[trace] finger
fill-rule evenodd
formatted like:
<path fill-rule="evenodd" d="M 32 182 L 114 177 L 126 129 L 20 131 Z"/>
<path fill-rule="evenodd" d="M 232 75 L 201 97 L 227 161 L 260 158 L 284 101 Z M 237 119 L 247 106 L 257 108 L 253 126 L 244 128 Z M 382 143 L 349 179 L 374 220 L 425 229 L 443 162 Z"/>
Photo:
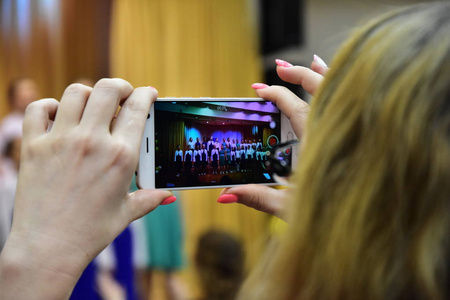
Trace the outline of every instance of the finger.
<path fill-rule="evenodd" d="M 80 125 L 87 127 L 97 127 L 109 130 L 110 124 L 112 119 L 115 114 L 120 103 L 126 99 L 133 92 L 133 87 L 127 81 L 116 78 L 114 79 L 102 79 L 96 83 L 90 95 L 81 119 Z"/>
<path fill-rule="evenodd" d="M 288 118 L 297 137 L 301 138 L 306 124 L 306 120 L 308 115 L 309 109 L 309 105 L 304 101 L 298 97 L 288 89 L 284 87 L 280 86 L 271 86 L 261 89 L 257 89 L 256 92 L 258 96 L 271 101 L 274 102 L 284 115 Z"/>
<path fill-rule="evenodd" d="M 300 66 L 296 66 L 285 68 L 287 67 L 283 67 L 277 66 L 277 72 L 279 77 L 284 81 L 294 84 L 301 85 L 309 94 L 313 95 L 322 81 L 324 77 L 308 68 Z"/>
<path fill-rule="evenodd" d="M 59 103 L 56 99 L 47 98 L 37 101 L 30 103 L 26 109 L 23 125 L 23 141 L 26 142 L 29 140 L 46 133 L 50 122 L 55 118 L 56 113 L 58 109 Z"/>
<path fill-rule="evenodd" d="M 278 217 L 283 218 L 284 213 L 286 190 L 278 190 L 265 186 L 253 184 L 240 186 L 224 189 L 217 201 L 220 203 L 230 203 L 235 202 L 243 204 L 254 209 L 274 215 Z M 234 196 L 235 201 L 230 201 L 233 197 L 228 197 L 233 194 Z"/>
<path fill-rule="evenodd" d="M 323 76 L 325 76 L 329 69 L 328 67 L 325 67 L 314 61 L 313 61 L 311 65 L 311 69 L 315 72 Z"/>
<path fill-rule="evenodd" d="M 62 130 L 64 131 L 79 124 L 82 115 L 86 105 L 87 100 L 93 88 L 80 84 L 72 84 L 66 88 L 61 99 L 59 108 L 56 117 L 54 126 L 55 130 Z"/>
<path fill-rule="evenodd" d="M 170 198 L 172 203 L 173 198 L 173 194 L 169 191 L 161 190 L 149 190 L 141 189 L 143 190 L 138 190 L 128 195 L 128 199 L 127 203 L 128 209 L 129 221 L 131 222 L 147 214 L 152 211 L 161 204 L 169 204 L 167 203 L 163 203 L 165 199 Z"/>
<path fill-rule="evenodd" d="M 316 72 L 324 76 L 328 71 L 329 69 L 327 65 L 318 55 L 314 54 L 314 58 L 312 63 L 311 65 L 311 69 Z"/>
<path fill-rule="evenodd" d="M 146 120 L 152 103 L 156 100 L 157 94 L 156 88 L 148 87 L 143 87 L 141 88 L 136 88 L 122 106 L 115 122 L 112 134 L 120 138 L 133 147 L 138 148 L 141 142 Z"/>

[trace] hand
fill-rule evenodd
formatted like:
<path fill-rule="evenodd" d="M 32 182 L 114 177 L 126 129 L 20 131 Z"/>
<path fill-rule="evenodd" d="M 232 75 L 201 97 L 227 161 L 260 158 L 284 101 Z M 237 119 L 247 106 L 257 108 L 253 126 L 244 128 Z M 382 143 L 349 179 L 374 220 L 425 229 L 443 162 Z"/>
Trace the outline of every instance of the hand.
<path fill-rule="evenodd" d="M 284 219 L 284 209 L 286 206 L 286 195 L 288 190 L 278 190 L 262 185 L 245 185 L 224 189 L 221 193 L 217 201 L 221 203 L 232 203 L 237 202 L 253 208 L 279 217 Z M 309 110 L 309 105 L 285 87 L 279 86 L 269 86 L 261 84 L 255 85 L 257 96 L 271 101 L 275 103 L 282 113 L 287 116 L 296 135 L 300 138 L 304 135 L 304 131 Z M 315 60 L 311 63 L 311 69 L 300 66 L 293 66 L 286 62 L 277 60 L 277 72 L 280 78 L 287 82 L 300 85 L 309 93 L 313 95 L 323 80 L 324 76 L 328 70 L 325 64 L 315 56 Z"/>
<path fill-rule="evenodd" d="M 271 101 L 274 102 L 281 111 L 290 121 L 292 127 L 298 138 L 302 138 L 309 110 L 309 105 L 297 96 L 287 88 L 282 86 L 275 86 L 259 85 L 255 88 L 258 96 Z M 284 81 L 294 84 L 301 85 L 309 94 L 313 95 L 323 80 L 328 68 L 320 64 L 316 61 L 313 61 L 311 65 L 311 69 L 303 66 L 296 66 L 284 67 L 280 65 L 286 65 L 289 63 L 283 62 L 279 62 L 277 69 L 278 76 Z"/>
<path fill-rule="evenodd" d="M 22 156 L 11 235 L 5 246 L 0 267 L 0 282 L 11 283 L 7 289 L 15 299 L 28 298 L 40 298 L 39 290 L 46 293 L 44 298 L 67 298 L 86 265 L 103 249 L 132 221 L 146 214 L 155 208 L 166 198 L 172 196 L 171 192 L 152 190 L 140 190 L 132 194 L 127 194 L 133 173 L 137 165 L 139 149 L 147 115 L 151 104 L 156 99 L 157 91 L 150 87 L 134 89 L 128 82 L 120 79 L 102 79 L 92 88 L 78 84 L 71 85 L 65 91 L 60 103 L 54 99 L 45 99 L 33 103 L 27 107 L 23 128 Z M 4 274 L 5 264 L 17 267 L 16 278 Z M 122 105 L 115 122 L 111 122 L 120 104 Z M 51 131 L 47 131 L 48 123 L 55 118 Z"/>

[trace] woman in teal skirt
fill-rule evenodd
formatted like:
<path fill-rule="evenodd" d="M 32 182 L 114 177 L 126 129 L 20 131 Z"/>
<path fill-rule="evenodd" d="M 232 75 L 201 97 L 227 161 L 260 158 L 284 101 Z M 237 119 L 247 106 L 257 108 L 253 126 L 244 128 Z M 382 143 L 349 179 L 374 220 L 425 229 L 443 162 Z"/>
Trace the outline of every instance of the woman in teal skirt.
<path fill-rule="evenodd" d="M 221 175 L 224 171 L 225 165 L 225 148 L 222 143 L 219 153 L 219 169 Z"/>
<path fill-rule="evenodd" d="M 170 294 L 177 288 L 173 288 L 176 283 L 173 273 L 181 269 L 183 265 L 183 260 L 184 234 L 182 228 L 182 220 L 181 201 L 176 201 L 169 205 L 159 206 L 150 214 L 143 217 L 142 220 L 146 237 L 146 245 L 136 251 L 143 251 L 148 253 L 140 253 L 146 257 L 146 264 L 141 272 L 142 292 L 145 296 L 149 295 L 150 291 L 152 273 L 154 270 L 163 271 L 166 277 L 166 282 L 165 286 L 170 299 L 173 299 Z M 131 191 L 137 190 L 134 177 L 131 186 Z M 173 193 L 179 200 L 181 195 Z"/>

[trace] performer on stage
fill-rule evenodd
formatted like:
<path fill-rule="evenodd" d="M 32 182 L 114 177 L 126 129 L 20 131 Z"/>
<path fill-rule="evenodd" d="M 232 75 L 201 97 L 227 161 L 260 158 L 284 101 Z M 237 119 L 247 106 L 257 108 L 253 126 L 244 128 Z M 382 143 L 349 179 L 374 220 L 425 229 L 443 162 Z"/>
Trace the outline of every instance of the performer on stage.
<path fill-rule="evenodd" d="M 207 167 L 209 156 L 208 150 L 207 150 L 205 145 L 203 145 L 201 150 L 199 150 L 201 158 L 201 175 L 206 175 Z"/>
<path fill-rule="evenodd" d="M 219 152 L 215 145 L 214 146 L 214 147 L 211 154 L 211 163 L 213 170 L 212 174 L 217 174 L 218 170 L 219 158 Z"/>
<path fill-rule="evenodd" d="M 180 175 L 181 170 L 183 166 L 183 152 L 181 149 L 181 148 L 180 144 L 177 145 L 177 149 L 175 152 L 174 159 L 175 165 L 175 169 L 177 173 L 177 175 L 175 176 L 179 177 Z"/>
<path fill-rule="evenodd" d="M 191 148 L 189 144 L 187 147 L 187 150 L 185 152 L 184 161 L 184 165 L 185 171 L 190 171 L 192 167 L 193 155 L 193 150 L 192 152 Z"/>

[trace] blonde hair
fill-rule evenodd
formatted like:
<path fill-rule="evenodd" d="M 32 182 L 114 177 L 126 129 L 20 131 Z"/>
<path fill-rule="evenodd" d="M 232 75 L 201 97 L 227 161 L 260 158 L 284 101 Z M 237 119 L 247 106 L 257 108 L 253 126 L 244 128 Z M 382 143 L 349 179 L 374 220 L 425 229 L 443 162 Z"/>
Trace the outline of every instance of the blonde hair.
<path fill-rule="evenodd" d="M 245 284 L 239 299 L 445 299 L 448 295 L 449 268 L 450 134 L 450 2 L 417 5 L 385 15 L 371 22 L 354 34 L 338 53 L 312 105 L 307 127 L 308 136 L 301 155 L 298 171 L 293 180 L 297 186 L 288 218 L 290 226 L 281 241 L 267 252 L 259 267 Z"/>

